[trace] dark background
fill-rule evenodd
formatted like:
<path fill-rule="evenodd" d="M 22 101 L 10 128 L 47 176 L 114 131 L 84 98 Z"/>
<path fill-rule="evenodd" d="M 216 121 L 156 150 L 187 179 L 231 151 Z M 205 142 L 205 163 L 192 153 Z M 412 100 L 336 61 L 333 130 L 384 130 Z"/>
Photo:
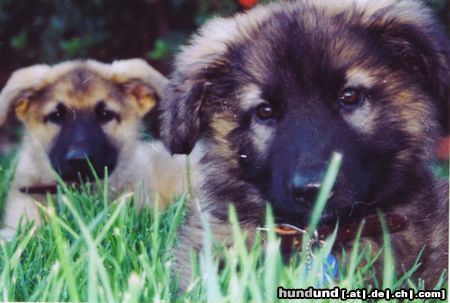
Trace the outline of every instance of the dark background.
<path fill-rule="evenodd" d="M 58 1 L 46 0 L 0 0 L 0 86 L 2 86 L 12 70 L 40 62 L 53 63 L 74 58 L 93 58 L 102 61 L 138 57 L 146 59 L 164 73 L 168 71 L 168 62 L 180 43 L 185 42 L 189 35 L 208 19 L 214 15 L 229 15 L 245 8 L 236 0 L 86 0 L 62 0 Z M 242 4 L 250 1 L 243 0 Z"/>
<path fill-rule="evenodd" d="M 60 61 L 78 58 L 91 58 L 107 62 L 117 59 L 138 57 L 143 58 L 163 73 L 167 75 L 170 70 L 170 60 L 177 51 L 179 45 L 185 42 L 192 33 L 208 19 L 215 15 L 226 16 L 245 9 L 257 2 L 269 2 L 270 0 L 261 1 L 253 0 L 88 0 L 62 0 L 58 1 L 46 0 L 0 0 L 0 87 L 2 87 L 12 72 L 16 69 L 38 63 L 55 63 Z M 17 140 L 19 131 L 16 121 L 12 120 L 4 127 L 0 128 L 0 153 Z M 448 29 L 450 24 L 450 5 L 448 0 L 427 0 L 426 2 L 432 7 Z"/>

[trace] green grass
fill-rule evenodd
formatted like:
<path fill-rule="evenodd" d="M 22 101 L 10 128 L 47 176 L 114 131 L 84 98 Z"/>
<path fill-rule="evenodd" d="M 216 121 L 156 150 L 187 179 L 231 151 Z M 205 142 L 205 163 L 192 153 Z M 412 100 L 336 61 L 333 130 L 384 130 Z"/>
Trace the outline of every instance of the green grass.
<path fill-rule="evenodd" d="M 136 211 L 131 196 L 124 196 L 115 201 L 107 201 L 107 184 L 101 182 L 94 186 L 85 185 L 80 192 L 63 186 L 54 201 L 49 200 L 49 206 L 41 209 L 48 221 L 38 228 L 28 224 L 11 240 L 0 245 L 0 301 L 79 301 L 102 302 L 149 302 L 153 301 L 174 302 L 277 302 L 277 287 L 292 288 L 306 288 L 311 285 L 323 288 L 344 287 L 348 289 L 389 287 L 423 289 L 422 283 L 408 279 L 415 267 L 402 277 L 396 277 L 393 268 L 393 258 L 387 235 L 385 249 L 375 254 L 369 254 L 369 248 L 356 241 L 352 251 L 339 262 L 339 275 L 335 278 L 323 275 L 324 261 L 332 248 L 333 234 L 326 245 L 317 251 L 311 263 L 306 262 L 306 253 L 295 256 L 288 266 L 283 265 L 279 249 L 279 240 L 273 230 L 273 220 L 270 210 L 266 211 L 267 231 L 263 240 L 258 236 L 253 247 L 248 250 L 245 244 L 245 234 L 239 228 L 234 210 L 230 208 L 230 216 L 234 237 L 234 246 L 226 248 L 215 242 L 213 237 L 206 231 L 204 239 L 204 248 L 196 257 L 193 253 L 194 276 L 187 292 L 181 294 L 177 287 L 177 277 L 172 276 L 170 270 L 177 241 L 177 231 L 183 221 L 186 198 L 182 196 L 165 211 L 159 211 L 157 206 Z M 340 161 L 338 156 L 332 161 L 310 225 L 315 226 L 337 173 Z M 13 168 L 1 161 L 6 169 L 0 169 L 0 202 L 4 200 Z M 372 264 L 378 258 L 383 257 L 385 265 L 381 281 L 376 279 Z M 446 287 L 444 276 L 435 289 Z M 208 232 L 208 220 L 206 215 L 202 220 Z"/>

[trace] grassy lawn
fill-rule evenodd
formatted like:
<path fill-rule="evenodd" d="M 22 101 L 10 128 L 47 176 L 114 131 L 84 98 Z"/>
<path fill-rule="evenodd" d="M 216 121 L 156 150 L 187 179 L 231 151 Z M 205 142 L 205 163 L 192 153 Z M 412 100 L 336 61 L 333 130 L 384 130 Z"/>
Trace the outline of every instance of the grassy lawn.
<path fill-rule="evenodd" d="M 245 248 L 243 234 L 236 223 L 235 215 L 230 211 L 234 228 L 235 246 L 228 248 L 221 247 L 206 233 L 203 252 L 192 258 L 196 269 L 191 286 L 185 294 L 177 291 L 177 279 L 171 275 L 170 269 L 177 240 L 177 231 L 183 221 L 185 197 L 180 197 L 170 208 L 163 212 L 158 211 L 157 207 L 136 211 L 129 195 L 112 202 L 107 199 L 107 184 L 100 182 L 96 185 L 86 186 L 79 192 L 63 186 L 55 200 L 49 202 L 49 207 L 41 210 L 46 213 L 47 223 L 38 228 L 29 224 L 11 240 L 0 245 L 0 301 L 79 301 L 102 302 L 149 302 L 153 301 L 204 302 L 268 302 L 277 301 L 277 287 L 292 288 L 306 288 L 311 285 L 317 288 L 332 288 L 336 286 L 349 289 L 368 288 L 406 288 L 423 289 L 422 283 L 408 279 L 415 267 L 402 277 L 396 277 L 393 271 L 393 261 L 389 244 L 375 256 L 369 254 L 367 248 L 356 243 L 353 251 L 339 262 L 339 272 L 335 277 L 325 265 L 334 237 L 328 240 L 326 245 L 317 251 L 311 262 L 307 262 L 306 253 L 297 255 L 287 267 L 283 265 L 278 247 L 279 241 L 270 227 L 272 220 L 268 210 L 267 220 L 269 228 L 264 240 L 257 239 L 255 246 L 250 251 Z M 0 169 L 0 203 L 4 199 L 12 173 L 11 165 L 4 160 Z M 376 258 L 384 258 L 383 277 L 380 281 L 376 279 L 371 265 Z M 330 189 L 339 164 L 338 160 L 330 169 L 327 176 Z M 324 186 L 315 216 L 319 215 L 325 201 L 327 186 Z M 445 275 L 435 289 L 447 287 Z M 218 254 L 221 256 L 220 271 Z M 387 236 L 385 242 L 390 244 Z M 313 217 L 312 224 L 316 223 Z"/>

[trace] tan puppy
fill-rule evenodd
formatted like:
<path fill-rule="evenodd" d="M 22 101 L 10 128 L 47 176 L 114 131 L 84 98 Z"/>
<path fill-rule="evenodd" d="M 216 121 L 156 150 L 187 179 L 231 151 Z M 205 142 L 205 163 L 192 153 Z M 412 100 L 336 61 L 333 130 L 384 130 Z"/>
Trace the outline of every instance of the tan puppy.
<path fill-rule="evenodd" d="M 5 226 L 1 233 L 2 238 L 11 238 L 18 226 L 20 218 L 24 215 L 38 224 L 40 223 L 36 202 L 45 203 L 47 193 L 55 191 L 56 186 L 55 171 L 68 183 L 93 180 L 93 174 L 88 159 L 97 175 L 102 178 L 108 170 L 112 198 L 129 191 L 135 192 L 138 207 L 159 197 L 161 204 L 167 204 L 175 194 L 180 194 L 184 189 L 184 175 L 185 157 L 172 158 L 160 142 L 147 143 L 139 140 L 139 127 L 143 116 L 154 108 L 166 83 L 166 79 L 141 59 L 131 59 L 105 64 L 93 60 L 64 62 L 53 66 L 37 65 L 21 69 L 13 73 L 0 95 L 0 126 L 4 123 L 9 110 L 15 110 L 16 115 L 25 124 L 25 133 L 20 151 L 17 170 L 7 199 L 3 222 Z"/>

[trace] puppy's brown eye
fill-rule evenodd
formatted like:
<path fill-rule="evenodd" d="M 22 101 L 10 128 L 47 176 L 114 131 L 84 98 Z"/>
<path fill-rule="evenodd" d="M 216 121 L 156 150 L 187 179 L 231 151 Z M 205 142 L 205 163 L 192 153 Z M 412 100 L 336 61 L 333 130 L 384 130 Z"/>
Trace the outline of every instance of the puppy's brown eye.
<path fill-rule="evenodd" d="M 274 110 L 272 106 L 271 105 L 267 103 L 263 103 L 258 106 L 255 111 L 255 115 L 261 120 L 267 120 L 273 118 L 274 114 Z"/>
<path fill-rule="evenodd" d="M 340 97 L 339 100 L 342 105 L 347 106 L 356 106 L 360 105 L 363 101 L 364 99 L 364 95 L 359 91 L 355 89 L 346 89 L 342 92 Z"/>
<path fill-rule="evenodd" d="M 44 121 L 47 122 L 51 122 L 57 124 L 62 124 L 65 119 L 67 115 L 67 110 L 64 105 L 60 104 L 59 103 L 55 110 L 44 117 Z"/>
<path fill-rule="evenodd" d="M 101 123 L 106 123 L 112 120 L 117 118 L 117 114 L 114 112 L 105 108 L 106 106 L 104 102 L 102 101 L 97 105 L 96 110 L 96 114 L 97 120 Z"/>
<path fill-rule="evenodd" d="M 99 110 L 97 113 L 97 119 L 102 123 L 106 123 L 116 118 L 116 114 L 113 112 L 112 111 L 103 109 L 104 110 Z"/>

